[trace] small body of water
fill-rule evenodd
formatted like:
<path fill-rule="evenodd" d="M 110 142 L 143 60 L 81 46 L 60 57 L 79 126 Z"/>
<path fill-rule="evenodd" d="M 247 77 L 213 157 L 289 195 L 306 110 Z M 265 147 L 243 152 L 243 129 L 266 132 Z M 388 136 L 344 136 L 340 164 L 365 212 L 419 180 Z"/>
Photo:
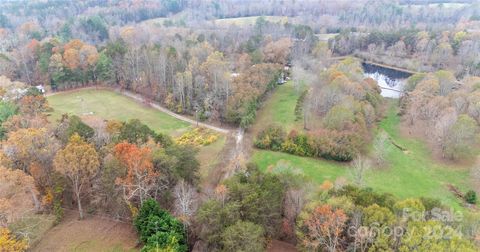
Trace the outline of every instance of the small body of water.
<path fill-rule="evenodd" d="M 399 98 L 402 93 L 397 91 L 403 91 L 406 80 L 411 74 L 403 72 L 366 63 L 361 63 L 364 71 L 364 75 L 373 79 L 377 81 L 378 85 L 380 86 L 382 90 L 381 94 L 383 97 L 394 98 Z"/>

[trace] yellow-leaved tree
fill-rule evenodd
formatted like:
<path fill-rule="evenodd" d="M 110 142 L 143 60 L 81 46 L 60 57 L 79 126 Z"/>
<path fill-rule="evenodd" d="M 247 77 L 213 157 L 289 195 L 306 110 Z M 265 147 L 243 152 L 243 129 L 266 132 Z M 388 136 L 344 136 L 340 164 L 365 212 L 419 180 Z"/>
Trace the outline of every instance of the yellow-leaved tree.
<path fill-rule="evenodd" d="M 77 199 L 77 203 L 80 216 L 80 219 L 83 219 L 83 211 L 81 203 L 81 194 L 85 187 L 96 174 L 100 166 L 98 155 L 93 145 L 86 143 L 76 132 L 70 139 L 66 147 L 58 152 L 55 157 L 54 162 L 55 170 L 64 175 L 70 182 L 75 195 Z"/>
<path fill-rule="evenodd" d="M 22 239 L 16 239 L 7 228 L 0 228 L 0 251 L 5 252 L 22 252 L 27 250 L 28 246 L 28 244 L 26 240 Z"/>

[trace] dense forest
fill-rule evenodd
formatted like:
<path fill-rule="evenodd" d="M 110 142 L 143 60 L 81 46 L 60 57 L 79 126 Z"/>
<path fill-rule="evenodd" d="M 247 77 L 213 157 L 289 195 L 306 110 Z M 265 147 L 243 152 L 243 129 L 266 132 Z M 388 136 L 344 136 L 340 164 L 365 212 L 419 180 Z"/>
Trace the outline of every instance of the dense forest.
<path fill-rule="evenodd" d="M 480 135 L 480 6 L 478 1 L 447 0 L 362 0 L 358 1 L 268 0 L 96 0 L 74 1 L 50 0 L 0 1 L 0 251 L 201 251 L 479 251 L 480 217 L 477 195 L 480 191 L 479 139 Z M 392 82 L 382 87 L 380 78 L 365 73 L 365 63 L 374 69 L 383 67 L 409 78 L 385 77 Z M 386 89 L 397 93 L 394 98 L 383 95 Z"/>

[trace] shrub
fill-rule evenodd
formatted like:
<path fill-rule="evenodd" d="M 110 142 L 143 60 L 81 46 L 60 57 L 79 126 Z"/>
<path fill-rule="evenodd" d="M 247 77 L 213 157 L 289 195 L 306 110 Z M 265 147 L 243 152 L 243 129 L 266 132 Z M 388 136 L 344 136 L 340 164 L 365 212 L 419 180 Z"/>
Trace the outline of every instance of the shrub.
<path fill-rule="evenodd" d="M 287 139 L 282 145 L 282 151 L 285 152 L 296 155 L 303 156 L 312 156 L 313 152 L 308 142 L 308 136 L 304 134 L 299 134 L 294 130 L 292 130 L 289 134 Z"/>
<path fill-rule="evenodd" d="M 94 130 L 89 126 L 82 121 L 78 116 L 73 115 L 68 118 L 68 126 L 66 134 L 67 139 L 69 139 L 74 133 L 78 133 L 83 139 L 87 140 L 91 139 L 94 135 Z"/>
<path fill-rule="evenodd" d="M 148 127 L 147 125 L 143 124 L 140 120 L 136 119 L 132 119 L 125 123 L 123 125 L 120 130 L 119 136 L 118 139 L 120 141 L 126 141 L 133 144 L 142 144 L 147 142 L 149 138 L 155 138 L 156 136 L 155 132 Z"/>
<path fill-rule="evenodd" d="M 360 153 L 364 140 L 357 132 L 351 131 L 321 130 L 311 133 L 307 135 L 303 134 L 299 134 L 295 131 L 291 131 L 286 140 L 285 137 L 285 133 L 281 127 L 277 126 L 270 126 L 259 133 L 253 144 L 258 148 L 284 152 L 300 156 L 317 157 L 339 161 L 350 161 Z"/>
<path fill-rule="evenodd" d="M 467 203 L 472 204 L 476 204 L 477 200 L 477 196 L 475 191 L 471 190 L 467 192 L 464 197 Z"/>
<path fill-rule="evenodd" d="M 340 189 L 331 193 L 336 196 L 345 196 L 350 199 L 351 199 L 354 204 L 360 206 L 367 207 L 371 205 L 376 204 L 382 207 L 385 207 L 393 210 L 392 206 L 395 204 L 395 198 L 393 195 L 386 193 L 381 193 L 375 192 L 370 188 L 361 188 L 351 185 L 347 185 Z"/>
<path fill-rule="evenodd" d="M 363 143 L 363 139 L 358 135 L 354 132 L 348 131 L 321 130 L 311 134 L 309 140 L 309 144 L 312 150 L 313 156 L 317 157 L 321 157 L 338 161 L 350 161 L 359 154 Z"/>
<path fill-rule="evenodd" d="M 286 135 L 282 127 L 275 125 L 271 125 L 259 133 L 257 137 L 254 142 L 255 147 L 263 149 L 268 149 L 276 151 L 278 151 L 282 150 L 282 145 L 285 140 L 285 135 Z"/>
<path fill-rule="evenodd" d="M 302 156 L 305 156 L 305 154 L 302 150 L 301 147 L 294 143 L 292 140 L 288 139 L 282 144 L 281 150 L 282 148 L 282 151 L 290 154 Z"/>
<path fill-rule="evenodd" d="M 153 249 L 159 249 L 162 251 L 187 251 L 186 236 L 184 228 L 182 223 L 171 215 L 166 211 L 160 208 L 158 202 L 153 199 L 147 199 L 142 205 L 138 214 L 134 220 L 134 224 L 140 236 L 140 240 L 146 244 L 142 251 L 150 251 Z"/>
<path fill-rule="evenodd" d="M 472 118 L 465 114 L 461 114 L 458 118 L 456 122 L 448 129 L 447 134 L 445 138 L 444 145 L 444 154 L 448 157 L 454 160 L 458 160 L 462 158 L 468 158 L 473 154 L 472 147 L 477 143 L 476 138 L 479 128 L 476 121 Z"/>
<path fill-rule="evenodd" d="M 354 113 L 351 108 L 341 105 L 335 105 L 335 106 L 331 108 L 323 119 L 324 125 L 327 129 L 336 130 L 344 130 L 347 126 L 355 121 L 355 117 Z"/>
<path fill-rule="evenodd" d="M 393 207 L 395 212 L 398 216 L 402 216 L 405 211 L 407 211 L 411 213 L 422 213 L 426 210 L 420 199 L 406 199 L 396 203 Z"/>
<path fill-rule="evenodd" d="M 185 133 L 181 136 L 176 139 L 175 140 L 177 144 L 184 145 L 189 145 L 198 146 L 202 145 L 205 146 L 210 144 L 214 142 L 218 139 L 218 135 L 204 128 L 196 128 L 194 129 L 189 131 Z"/>
<path fill-rule="evenodd" d="M 265 246 L 264 230 L 262 227 L 251 222 L 237 221 L 234 225 L 227 227 L 222 234 L 222 244 L 225 251 L 263 251 Z"/>
<path fill-rule="evenodd" d="M 298 121 L 302 119 L 303 115 L 303 105 L 306 97 L 308 93 L 308 90 L 304 90 L 300 96 L 298 97 L 295 108 L 295 121 Z"/>
<path fill-rule="evenodd" d="M 14 251 L 19 252 L 26 251 L 28 248 L 28 241 L 25 239 L 17 239 L 14 234 L 12 234 L 10 230 L 6 228 L 0 227 L 0 251 L 6 251 L 6 252 L 10 251 Z"/>
<path fill-rule="evenodd" d="M 409 92 L 413 91 L 420 82 L 425 79 L 426 75 L 425 73 L 418 73 L 411 76 L 407 79 L 407 83 L 405 87 L 405 90 Z"/>
<path fill-rule="evenodd" d="M 254 99 L 247 103 L 246 112 L 241 116 L 239 126 L 244 129 L 247 128 L 255 121 L 257 108 L 258 108 L 259 104 L 257 101 L 257 99 Z"/>
<path fill-rule="evenodd" d="M 435 208 L 441 209 L 445 207 L 441 204 L 440 200 L 431 198 L 423 197 L 421 197 L 419 198 L 421 202 L 424 206 L 426 211 L 430 211 Z"/>

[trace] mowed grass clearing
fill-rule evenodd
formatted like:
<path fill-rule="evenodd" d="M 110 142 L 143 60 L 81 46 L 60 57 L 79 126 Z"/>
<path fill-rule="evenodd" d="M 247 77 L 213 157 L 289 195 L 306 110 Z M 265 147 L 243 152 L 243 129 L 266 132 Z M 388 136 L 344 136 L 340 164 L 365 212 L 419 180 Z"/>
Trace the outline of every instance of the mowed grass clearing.
<path fill-rule="evenodd" d="M 126 121 L 132 119 L 138 119 L 157 132 L 168 134 L 175 137 L 192 128 L 190 124 L 155 109 L 142 104 L 130 98 L 110 90 L 81 89 L 82 90 L 60 93 L 48 97 L 48 101 L 50 105 L 54 110 L 51 115 L 51 119 L 57 120 L 65 113 L 81 116 L 86 114 L 100 117 L 100 118 L 109 120 L 113 119 L 121 121 Z M 199 147 L 199 151 L 197 158 L 200 163 L 200 177 L 205 180 L 208 175 L 216 166 L 219 162 L 219 155 L 225 145 L 226 139 L 226 135 L 218 134 L 218 140 L 209 145 Z"/>
<path fill-rule="evenodd" d="M 112 91 L 99 89 L 83 89 L 81 90 L 55 94 L 48 97 L 49 104 L 54 110 L 51 115 L 52 120 L 60 119 L 62 114 L 72 114 L 80 116 L 87 115 L 91 115 L 100 117 L 104 119 L 111 120 L 127 121 L 131 119 L 138 119 L 147 125 L 155 131 L 171 135 L 177 135 L 183 132 L 189 128 L 190 124 L 173 117 L 155 109 L 139 103 L 132 99 Z"/>
<path fill-rule="evenodd" d="M 469 169 L 465 167 L 444 164 L 433 159 L 430 151 L 425 143 L 421 140 L 400 136 L 400 119 L 397 113 L 397 106 L 391 102 L 387 115 L 379 124 L 379 128 L 385 130 L 396 143 L 408 149 L 408 152 L 404 152 L 395 147 L 392 143 L 388 143 L 387 152 L 388 167 L 378 168 L 373 169 L 366 174 L 366 185 L 378 191 L 392 194 L 400 198 L 422 197 L 430 197 L 439 199 L 445 204 L 461 210 L 461 203 L 447 188 L 447 184 L 452 184 L 464 191 L 471 189 L 469 177 Z M 327 180 L 334 182 L 338 177 L 344 177 L 352 182 L 352 177 L 349 164 L 318 159 L 302 157 L 279 152 L 254 149 L 251 161 L 257 164 L 262 170 L 267 171 L 269 167 L 285 161 L 291 166 L 302 170 L 305 175 L 320 184 Z M 295 122 L 294 109 L 298 95 L 290 82 L 285 85 L 280 86 L 265 104 L 257 115 L 257 121 L 252 128 L 255 134 L 272 123 L 282 125 L 288 131 L 294 128 L 301 130 L 301 122 Z"/>
<path fill-rule="evenodd" d="M 391 144 L 390 143 L 387 152 L 388 167 L 381 169 L 377 169 L 370 171 L 366 178 L 367 184 L 374 189 L 385 192 L 389 192 L 402 198 L 426 196 L 425 197 L 439 198 L 445 204 L 460 209 L 460 201 L 448 190 L 447 185 L 451 184 L 458 187 L 465 192 L 470 189 L 469 168 L 458 165 L 445 164 L 433 159 L 432 153 L 426 144 L 421 140 L 409 137 L 405 137 L 400 134 L 400 118 L 397 114 L 398 107 L 392 103 L 389 108 L 386 118 L 381 121 L 379 127 L 387 132 L 390 137 L 399 145 L 407 149 L 409 151 L 402 151 Z"/>
<path fill-rule="evenodd" d="M 298 156 L 286 153 L 263 150 L 256 149 L 251 159 L 253 163 L 257 164 L 262 171 L 268 171 L 270 167 L 274 166 L 282 162 L 286 162 L 292 168 L 300 169 L 306 177 L 319 184 L 326 180 L 334 182 L 336 178 L 346 176 L 348 172 L 348 167 L 345 165 L 337 162 Z"/>
<path fill-rule="evenodd" d="M 276 87 L 276 89 L 264 103 L 262 107 L 257 114 L 255 123 L 249 130 L 255 135 L 268 126 L 272 124 L 281 125 L 288 132 L 293 129 L 302 130 L 303 128 L 303 120 L 296 121 L 294 112 L 298 97 L 301 95 L 303 88 L 296 88 L 292 81 L 288 81 L 284 84 Z"/>

